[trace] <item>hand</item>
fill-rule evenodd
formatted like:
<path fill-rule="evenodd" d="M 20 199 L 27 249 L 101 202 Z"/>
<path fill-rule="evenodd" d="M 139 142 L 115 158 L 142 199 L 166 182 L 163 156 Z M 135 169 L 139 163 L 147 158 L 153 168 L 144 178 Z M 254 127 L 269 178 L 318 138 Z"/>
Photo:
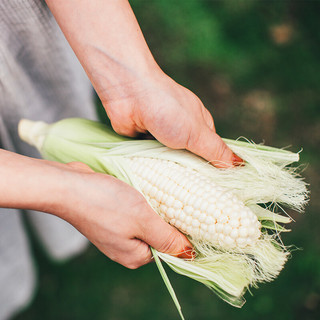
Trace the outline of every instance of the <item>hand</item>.
<path fill-rule="evenodd" d="M 154 137 L 165 145 L 175 149 L 186 149 L 201 156 L 218 167 L 226 167 L 241 163 L 241 159 L 235 155 L 226 145 L 215 130 L 213 118 L 197 96 L 187 89 L 181 86 L 164 74 L 157 77 L 143 78 L 138 78 L 128 84 L 123 84 L 119 101 L 117 98 L 109 99 L 109 95 L 106 94 L 107 90 L 102 88 L 100 96 L 102 101 L 111 120 L 112 125 L 115 131 L 122 135 L 135 136 L 137 132 L 150 132 Z M 154 74 L 159 74 L 156 68 Z"/>
<path fill-rule="evenodd" d="M 129 268 L 136 268 L 151 261 L 152 257 L 149 245 L 159 251 L 164 252 L 184 258 L 192 258 L 192 246 L 185 236 L 168 224 L 154 212 L 141 194 L 125 183 L 115 178 L 105 174 L 95 173 L 85 164 L 76 162 L 65 165 L 47 162 L 51 166 L 57 167 L 63 176 L 64 192 L 60 193 L 59 201 L 47 208 L 42 208 L 43 211 L 51 212 L 67 220 L 83 234 L 103 253 L 113 260 Z"/>
<path fill-rule="evenodd" d="M 0 149 L 0 194 L 0 207 L 29 209 L 41 211 L 53 214 L 69 222 L 82 233 L 101 251 L 109 257 L 129 268 L 136 268 L 151 261 L 150 245 L 159 251 L 164 252 L 184 258 L 192 258 L 191 245 L 187 238 L 163 220 L 154 212 L 140 193 L 125 183 L 105 174 L 95 173 L 85 164 L 77 162 L 66 164 L 29 158 Z"/>

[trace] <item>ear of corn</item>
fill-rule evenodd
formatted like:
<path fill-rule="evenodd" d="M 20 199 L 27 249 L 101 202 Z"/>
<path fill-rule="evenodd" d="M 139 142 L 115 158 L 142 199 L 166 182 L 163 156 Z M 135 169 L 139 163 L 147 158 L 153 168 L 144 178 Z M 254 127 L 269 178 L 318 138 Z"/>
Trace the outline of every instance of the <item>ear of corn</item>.
<path fill-rule="evenodd" d="M 153 250 L 155 254 L 168 264 L 174 271 L 203 283 L 223 299 L 234 306 L 242 306 L 244 302 L 243 294 L 249 286 L 256 286 L 260 282 L 271 281 L 278 275 L 286 261 L 288 253 L 280 238 L 280 232 L 287 230 L 280 224 L 290 223 L 291 219 L 281 213 L 283 206 L 302 211 L 307 199 L 306 185 L 294 168 L 287 165 L 299 160 L 299 155 L 288 151 L 242 141 L 225 140 L 229 147 L 246 162 L 245 166 L 229 169 L 217 169 L 202 159 L 184 150 L 173 150 L 156 141 L 138 141 L 119 136 L 99 123 L 83 119 L 66 119 L 52 125 L 24 120 L 20 123 L 19 132 L 22 139 L 36 146 L 45 158 L 62 162 L 81 161 L 87 164 L 95 171 L 111 174 L 130 184 L 142 193 L 153 208 L 161 217 L 187 235 L 196 250 L 197 256 L 193 261 L 184 260 Z"/>
<path fill-rule="evenodd" d="M 189 235 L 192 239 L 205 242 L 216 247 L 227 249 L 238 248 L 243 248 L 248 245 L 252 245 L 257 241 L 261 234 L 260 229 L 260 224 L 255 214 L 227 189 L 216 185 L 213 180 L 189 167 L 184 167 L 175 162 L 159 159 L 143 157 L 134 157 L 128 161 L 129 167 L 137 184 L 151 205 L 166 221 L 180 230 L 185 234 Z"/>

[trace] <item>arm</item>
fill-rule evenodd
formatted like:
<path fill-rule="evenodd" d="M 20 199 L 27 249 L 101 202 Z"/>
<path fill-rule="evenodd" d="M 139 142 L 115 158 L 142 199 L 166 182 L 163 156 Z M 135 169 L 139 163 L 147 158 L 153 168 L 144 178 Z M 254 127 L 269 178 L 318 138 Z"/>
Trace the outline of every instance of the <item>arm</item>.
<path fill-rule="evenodd" d="M 127 0 L 46 0 L 49 6 L 66 37 L 88 75 L 102 102 L 111 120 L 112 126 L 118 133 L 131 136 L 139 132 L 149 131 L 152 135 L 167 146 L 178 149 L 185 148 L 222 167 L 229 166 L 242 160 L 235 156 L 216 133 L 212 117 L 197 96 L 187 89 L 179 85 L 163 73 L 155 61 L 145 41 L 135 17 Z"/>
<path fill-rule="evenodd" d="M 29 158 L 0 149 L 0 207 L 31 209 L 51 213 L 69 222 L 88 238 L 99 250 L 115 261 L 120 263 L 129 268 L 136 268 L 152 260 L 149 244 L 160 251 L 187 258 L 191 257 L 191 245 L 185 237 L 174 228 L 163 221 L 149 206 L 141 194 L 123 182 L 105 174 L 94 173 L 89 167 L 81 163 L 62 164 L 48 161 Z"/>

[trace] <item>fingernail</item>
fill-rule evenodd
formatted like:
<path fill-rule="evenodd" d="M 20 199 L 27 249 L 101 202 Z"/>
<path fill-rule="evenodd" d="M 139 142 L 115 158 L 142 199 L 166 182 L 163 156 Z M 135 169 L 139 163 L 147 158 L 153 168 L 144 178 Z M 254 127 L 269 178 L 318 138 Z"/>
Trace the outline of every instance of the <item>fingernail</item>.
<path fill-rule="evenodd" d="M 244 160 L 235 154 L 233 154 L 232 161 L 233 165 L 236 166 L 243 166 L 245 162 Z"/>
<path fill-rule="evenodd" d="M 183 251 L 178 254 L 177 257 L 190 260 L 194 260 L 196 256 L 195 252 L 192 247 L 185 247 Z"/>

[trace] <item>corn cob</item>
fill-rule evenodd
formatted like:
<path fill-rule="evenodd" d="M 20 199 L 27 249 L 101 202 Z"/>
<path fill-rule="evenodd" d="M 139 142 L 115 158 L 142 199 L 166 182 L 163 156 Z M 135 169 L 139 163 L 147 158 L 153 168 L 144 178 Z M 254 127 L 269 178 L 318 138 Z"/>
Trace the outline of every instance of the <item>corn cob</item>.
<path fill-rule="evenodd" d="M 242 248 L 248 245 L 253 245 L 261 235 L 260 229 L 261 225 L 258 220 L 256 215 L 235 196 L 229 191 L 222 187 L 217 186 L 212 179 L 200 174 L 191 168 L 186 168 L 174 162 L 165 160 L 142 157 L 133 157 L 129 163 L 132 171 L 142 192 L 151 205 L 166 221 L 194 239 L 203 241 L 224 249 Z"/>

